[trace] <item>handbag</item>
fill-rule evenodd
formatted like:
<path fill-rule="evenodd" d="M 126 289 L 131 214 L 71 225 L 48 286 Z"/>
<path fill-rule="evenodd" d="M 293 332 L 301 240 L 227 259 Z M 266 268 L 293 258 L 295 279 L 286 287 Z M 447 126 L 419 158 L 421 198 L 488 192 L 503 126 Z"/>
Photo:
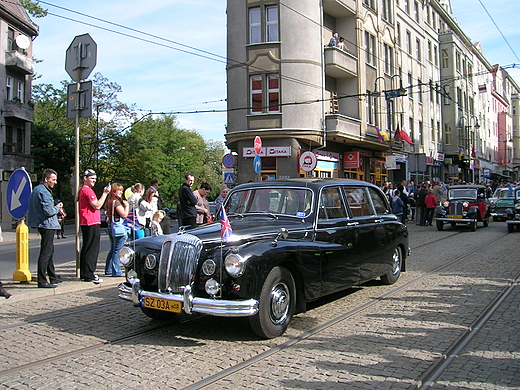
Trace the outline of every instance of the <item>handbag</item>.
<path fill-rule="evenodd" d="M 120 220 L 116 222 L 114 219 L 115 205 L 115 201 L 113 201 L 113 205 L 112 210 L 113 208 L 111 220 L 112 222 L 110 228 L 110 232 L 111 236 L 116 237 L 121 237 L 126 236 L 126 230 L 125 226 L 123 226 L 122 222 L 122 218 L 120 218 Z"/>

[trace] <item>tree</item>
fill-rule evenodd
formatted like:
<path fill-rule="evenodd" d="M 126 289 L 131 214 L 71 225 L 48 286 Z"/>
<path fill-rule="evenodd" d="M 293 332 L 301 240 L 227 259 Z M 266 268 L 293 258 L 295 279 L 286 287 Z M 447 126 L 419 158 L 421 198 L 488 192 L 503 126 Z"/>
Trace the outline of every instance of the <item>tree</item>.
<path fill-rule="evenodd" d="M 48 11 L 40 6 L 38 1 L 26 0 L 20 0 L 21 5 L 26 9 L 29 14 L 37 18 L 43 17 L 47 16 Z"/>

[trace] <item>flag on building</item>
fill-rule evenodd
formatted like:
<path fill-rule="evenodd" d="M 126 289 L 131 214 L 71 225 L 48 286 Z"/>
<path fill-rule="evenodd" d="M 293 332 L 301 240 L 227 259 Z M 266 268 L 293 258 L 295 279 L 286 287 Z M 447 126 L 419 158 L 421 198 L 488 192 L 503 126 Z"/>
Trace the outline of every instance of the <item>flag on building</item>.
<path fill-rule="evenodd" d="M 411 144 L 413 142 L 411 138 L 408 134 L 404 129 L 405 128 L 401 128 L 399 132 L 400 138 L 401 139 L 405 141 L 409 144 Z"/>
<path fill-rule="evenodd" d="M 458 155 L 459 159 L 462 159 L 464 155 L 464 148 L 462 146 L 458 146 Z"/>
<path fill-rule="evenodd" d="M 227 242 L 229 238 L 232 234 L 232 229 L 228 218 L 225 211 L 224 207 L 221 207 L 220 212 L 221 233 L 221 238 L 223 242 Z"/>
<path fill-rule="evenodd" d="M 384 130 L 379 129 L 378 126 L 375 126 L 376 131 L 380 142 L 387 141 L 391 140 L 387 132 Z"/>
<path fill-rule="evenodd" d="M 395 133 L 395 137 L 394 137 L 396 142 L 399 142 L 403 140 L 401 137 L 400 132 L 401 134 L 401 130 L 398 123 L 397 126 Z"/>

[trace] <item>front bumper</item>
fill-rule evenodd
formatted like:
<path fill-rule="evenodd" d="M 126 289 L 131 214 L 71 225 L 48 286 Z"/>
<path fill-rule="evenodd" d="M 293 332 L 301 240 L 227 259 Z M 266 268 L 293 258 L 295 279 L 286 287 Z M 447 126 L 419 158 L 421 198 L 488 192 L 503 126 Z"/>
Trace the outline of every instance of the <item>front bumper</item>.
<path fill-rule="evenodd" d="M 474 222 L 477 220 L 474 218 L 454 218 L 442 217 L 438 217 L 434 220 L 439 221 L 449 222 L 464 223 L 469 223 Z"/>
<path fill-rule="evenodd" d="M 508 217 L 507 213 L 503 212 L 492 212 L 490 213 L 491 217 L 500 218 L 506 218 Z"/>
<path fill-rule="evenodd" d="M 245 317 L 255 315 L 258 311 L 258 301 L 254 299 L 242 300 L 224 300 L 208 298 L 201 298 L 193 297 L 190 286 L 185 286 L 184 290 L 184 294 L 173 294 L 145 291 L 141 289 L 139 279 L 131 279 L 130 281 L 121 283 L 118 287 L 119 292 L 118 296 L 125 300 L 132 301 L 135 306 L 143 306 L 143 301 L 144 297 L 150 297 L 164 299 L 168 301 L 179 302 L 183 303 L 183 311 L 190 315 L 193 312 L 224 317 Z"/>

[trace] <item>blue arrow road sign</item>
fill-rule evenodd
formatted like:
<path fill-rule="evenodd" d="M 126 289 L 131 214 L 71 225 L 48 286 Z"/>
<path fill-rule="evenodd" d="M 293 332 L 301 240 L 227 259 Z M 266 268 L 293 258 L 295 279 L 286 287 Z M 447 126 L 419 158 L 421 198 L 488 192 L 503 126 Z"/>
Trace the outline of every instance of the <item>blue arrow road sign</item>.
<path fill-rule="evenodd" d="M 22 219 L 27 213 L 29 206 L 29 200 L 32 188 L 30 177 L 23 167 L 13 172 L 8 182 L 6 198 L 8 209 L 13 218 L 18 219 Z"/>
<path fill-rule="evenodd" d="M 256 174 L 259 174 L 261 171 L 262 165 L 261 161 L 261 157 L 258 155 L 257 154 L 254 158 L 254 163 L 253 161 L 254 166 L 254 170 Z"/>

